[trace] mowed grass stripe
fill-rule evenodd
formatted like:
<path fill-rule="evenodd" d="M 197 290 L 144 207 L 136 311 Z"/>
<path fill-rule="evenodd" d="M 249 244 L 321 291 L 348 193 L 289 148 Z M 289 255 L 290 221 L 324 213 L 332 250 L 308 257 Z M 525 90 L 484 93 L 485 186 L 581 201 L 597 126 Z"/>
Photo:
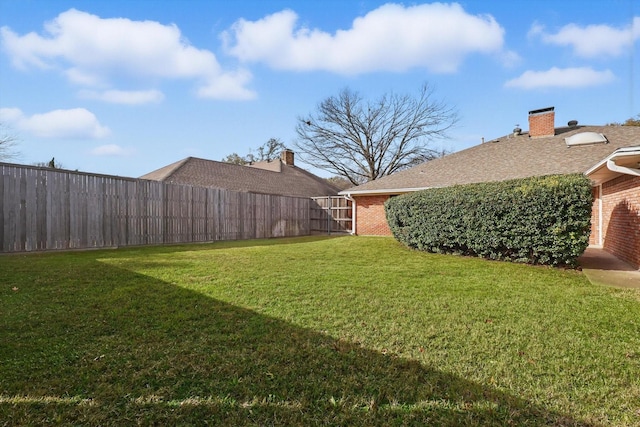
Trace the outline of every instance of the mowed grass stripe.
<path fill-rule="evenodd" d="M 0 418 L 10 425 L 50 423 L 103 425 L 139 424 L 297 425 L 640 425 L 640 300 L 638 291 L 593 287 L 580 272 L 410 251 L 389 238 L 341 237 L 309 237 L 182 246 L 133 248 L 118 250 L 0 256 Z"/>

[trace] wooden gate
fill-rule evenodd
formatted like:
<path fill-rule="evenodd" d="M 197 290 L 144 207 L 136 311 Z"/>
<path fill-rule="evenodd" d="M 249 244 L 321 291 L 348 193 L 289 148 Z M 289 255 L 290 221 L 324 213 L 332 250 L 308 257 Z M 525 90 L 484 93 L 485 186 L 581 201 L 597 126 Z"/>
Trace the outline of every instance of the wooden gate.
<path fill-rule="evenodd" d="M 342 196 L 324 196 L 322 197 L 313 197 L 310 206 L 310 228 L 312 232 L 339 233 L 348 233 L 352 232 L 353 224 L 353 216 L 352 201 Z"/>

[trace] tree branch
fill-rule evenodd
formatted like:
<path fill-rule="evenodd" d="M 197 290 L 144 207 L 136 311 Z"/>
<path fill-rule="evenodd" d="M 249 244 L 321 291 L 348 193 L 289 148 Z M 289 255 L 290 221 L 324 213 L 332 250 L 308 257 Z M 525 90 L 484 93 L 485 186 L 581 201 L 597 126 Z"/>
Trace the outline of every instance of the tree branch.
<path fill-rule="evenodd" d="M 446 138 L 446 132 L 458 122 L 457 112 L 442 102 L 433 100 L 433 90 L 425 83 L 415 98 L 408 95 L 386 94 L 373 102 L 366 101 L 357 93 L 345 88 L 336 96 L 329 97 L 319 104 L 315 113 L 298 118 L 296 148 L 306 162 L 317 168 L 324 169 L 347 179 L 354 184 L 374 180 L 440 155 L 443 151 L 429 149 L 428 144 L 437 138 Z"/>

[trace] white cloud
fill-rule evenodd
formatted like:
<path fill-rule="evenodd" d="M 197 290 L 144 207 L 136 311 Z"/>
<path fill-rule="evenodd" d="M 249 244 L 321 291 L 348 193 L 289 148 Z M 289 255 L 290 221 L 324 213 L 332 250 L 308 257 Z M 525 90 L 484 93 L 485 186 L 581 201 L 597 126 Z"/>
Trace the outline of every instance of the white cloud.
<path fill-rule="evenodd" d="M 518 65 L 522 62 L 522 57 L 521 59 L 520 55 L 513 51 L 503 51 L 499 56 L 500 59 L 503 65 L 510 68 L 514 67 Z"/>
<path fill-rule="evenodd" d="M 244 70 L 239 71 L 230 73 L 225 73 L 216 77 L 200 87 L 197 92 L 197 96 L 204 98 L 229 99 L 235 99 L 242 100 L 255 98 L 255 93 L 242 87 L 251 80 L 251 74 Z"/>
<path fill-rule="evenodd" d="M 571 68 L 562 69 L 554 67 L 546 71 L 527 71 L 520 76 L 505 83 L 505 87 L 511 87 L 525 89 L 554 88 L 576 88 L 593 86 L 605 84 L 614 80 L 615 76 L 610 70 L 596 71 L 589 67 Z"/>
<path fill-rule="evenodd" d="M 97 139 L 107 137 L 110 133 L 109 128 L 101 125 L 95 115 L 91 112 L 83 108 L 68 109 L 64 110 L 60 109 L 40 114 L 35 114 L 31 116 L 26 116 L 19 108 L 2 108 L 0 111 L 0 121 L 9 123 L 20 130 L 31 134 L 37 137 L 48 138 L 73 139 Z"/>
<path fill-rule="evenodd" d="M 476 53 L 502 55 L 504 40 L 504 30 L 491 15 L 470 15 L 458 4 L 433 3 L 407 7 L 397 4 L 386 4 L 354 20 L 351 28 L 330 34 L 324 31 L 297 26 L 298 16 L 292 10 L 285 10 L 256 21 L 239 20 L 222 36 L 226 52 L 245 62 L 263 62 L 276 69 L 299 70 L 324 70 L 346 74 L 355 74 L 376 71 L 402 71 L 416 67 L 422 67 L 434 72 L 455 72 L 467 54 Z"/>
<path fill-rule="evenodd" d="M 135 91 L 107 90 L 101 92 L 86 90 L 79 92 L 79 95 L 84 98 L 100 100 L 106 102 L 118 104 L 125 104 L 132 105 L 152 103 L 160 103 L 164 98 L 163 93 L 157 90 Z"/>
<path fill-rule="evenodd" d="M 22 111 L 18 108 L 0 108 L 0 122 L 5 123 L 10 123 L 14 124 L 18 122 L 23 116 Z"/>
<path fill-rule="evenodd" d="M 575 24 L 570 24 L 563 27 L 555 34 L 546 33 L 541 25 L 536 23 L 528 33 L 532 36 L 539 36 L 546 43 L 561 46 L 570 46 L 573 50 L 575 55 L 586 58 L 595 58 L 600 56 L 611 57 L 617 57 L 633 49 L 633 45 L 640 37 L 640 17 L 634 17 L 632 24 L 619 28 L 601 24 L 597 25 L 580 26 Z"/>
<path fill-rule="evenodd" d="M 242 75 L 243 79 L 233 80 L 234 74 L 223 71 L 213 52 L 192 46 L 183 36 L 176 25 L 165 25 L 152 21 L 134 21 L 123 18 L 110 18 L 106 19 L 81 11 L 70 9 L 44 25 L 44 35 L 30 33 L 20 36 L 7 27 L 1 27 L 0 34 L 2 45 L 16 67 L 24 69 L 31 67 L 62 70 L 69 80 L 76 84 L 93 87 L 110 86 L 112 81 L 120 77 L 172 79 L 195 79 L 202 88 L 208 88 L 221 77 L 230 88 L 222 94 L 228 96 L 230 92 L 242 94 L 244 98 L 255 95 L 243 86 L 250 80 L 248 72 Z M 207 97 L 218 97 L 219 91 L 207 90 Z"/>
<path fill-rule="evenodd" d="M 131 154 L 132 151 L 119 146 L 115 144 L 109 144 L 105 145 L 99 146 L 90 151 L 91 154 L 97 156 L 125 156 Z"/>
<path fill-rule="evenodd" d="M 532 25 L 530 29 L 527 34 L 527 37 L 530 39 L 540 35 L 544 33 L 544 26 L 538 22 L 536 20 Z"/>

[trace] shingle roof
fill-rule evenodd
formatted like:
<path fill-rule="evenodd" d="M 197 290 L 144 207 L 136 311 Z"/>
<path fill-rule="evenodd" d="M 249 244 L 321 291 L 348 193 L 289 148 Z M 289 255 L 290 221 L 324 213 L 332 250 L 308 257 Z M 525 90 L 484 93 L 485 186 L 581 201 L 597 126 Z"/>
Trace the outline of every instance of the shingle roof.
<path fill-rule="evenodd" d="M 574 128 L 557 128 L 554 136 L 532 138 L 526 133 L 517 136 L 509 135 L 442 157 L 344 191 L 340 194 L 391 194 L 426 188 L 443 187 L 461 184 L 496 181 L 554 174 L 582 173 L 619 148 L 640 145 L 640 127 L 628 126 L 579 126 Z M 609 141 L 605 144 L 580 145 L 568 147 L 564 139 L 582 132 L 591 132 L 602 133 Z"/>
<path fill-rule="evenodd" d="M 282 163 L 280 159 L 272 162 L 280 162 L 280 172 L 257 167 L 250 167 L 191 157 L 189 157 L 139 177 L 144 179 L 199 186 L 221 188 L 236 191 L 292 196 L 307 197 L 335 195 L 339 190 L 321 178 L 295 166 Z"/>

